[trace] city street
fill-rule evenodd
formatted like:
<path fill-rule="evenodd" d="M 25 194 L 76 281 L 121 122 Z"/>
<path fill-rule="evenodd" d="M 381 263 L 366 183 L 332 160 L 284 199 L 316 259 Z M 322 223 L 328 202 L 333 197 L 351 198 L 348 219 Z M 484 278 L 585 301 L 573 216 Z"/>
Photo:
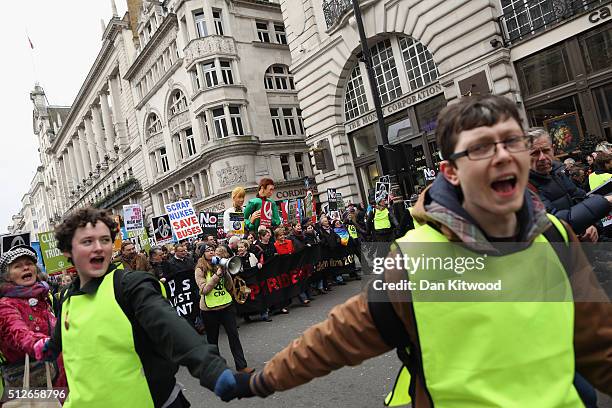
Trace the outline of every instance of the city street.
<path fill-rule="evenodd" d="M 383 406 L 383 401 L 394 381 L 400 365 L 394 351 L 368 361 L 356 367 L 346 367 L 327 376 L 313 381 L 294 390 L 275 394 L 265 399 L 254 399 L 247 401 L 232 402 L 231 406 L 264 407 L 268 408 L 345 407 L 372 407 Z M 294 306 L 290 310 L 290 314 L 273 316 L 273 322 L 240 323 L 240 336 L 249 366 L 261 370 L 266 361 L 283 348 L 306 328 L 324 319 L 333 306 L 342 302 L 360 290 L 361 281 L 353 281 L 344 286 L 336 286 L 331 293 L 316 297 L 309 307 Z M 181 368 L 177 378 L 185 387 L 185 394 L 194 407 L 228 407 L 209 391 L 201 387 L 196 379 L 190 376 L 186 368 Z M 220 352 L 233 366 L 226 335 L 221 330 L 220 341 Z"/>

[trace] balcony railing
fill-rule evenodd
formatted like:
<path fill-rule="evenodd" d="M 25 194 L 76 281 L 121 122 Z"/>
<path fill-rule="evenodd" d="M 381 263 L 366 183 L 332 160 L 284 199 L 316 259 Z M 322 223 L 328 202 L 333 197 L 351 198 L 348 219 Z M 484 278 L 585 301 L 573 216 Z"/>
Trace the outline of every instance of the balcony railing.
<path fill-rule="evenodd" d="M 344 16 L 348 10 L 352 9 L 353 5 L 352 0 L 324 0 L 322 4 L 323 11 L 326 24 L 328 29 L 336 24 L 339 19 Z"/>
<path fill-rule="evenodd" d="M 135 178 L 130 178 L 120 185 L 113 191 L 105 197 L 94 204 L 94 207 L 99 208 L 110 208 L 135 192 L 142 191 L 141 183 Z"/>
<path fill-rule="evenodd" d="M 502 10 L 503 14 L 499 19 L 500 24 L 506 45 L 510 45 L 536 34 L 547 30 L 555 26 L 565 20 L 571 19 L 591 11 L 601 5 L 610 1 L 608 0 L 506 0 L 502 2 Z"/>

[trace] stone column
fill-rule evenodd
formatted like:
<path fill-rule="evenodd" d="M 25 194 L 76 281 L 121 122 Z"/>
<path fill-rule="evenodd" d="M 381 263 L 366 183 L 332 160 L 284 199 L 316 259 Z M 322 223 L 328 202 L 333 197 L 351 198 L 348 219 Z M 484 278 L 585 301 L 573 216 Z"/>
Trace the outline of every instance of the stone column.
<path fill-rule="evenodd" d="M 105 152 L 104 143 L 104 131 L 102 125 L 100 105 L 96 105 L 94 104 L 91 111 L 93 124 L 97 153 L 97 163 L 101 165 L 104 163 L 104 156 Z"/>
<path fill-rule="evenodd" d="M 127 145 L 127 130 L 125 124 L 125 119 L 121 107 L 121 102 L 119 90 L 119 85 L 118 81 L 120 80 L 116 75 L 108 78 L 109 82 L 110 95 L 112 103 L 113 123 L 117 139 L 116 143 L 120 148 Z"/>
<path fill-rule="evenodd" d="M 69 194 L 71 189 L 73 189 L 74 179 L 73 174 L 72 176 L 70 165 L 68 161 L 70 160 L 69 158 L 68 147 L 65 148 L 67 149 L 62 152 L 62 162 L 66 179 L 67 190 L 68 196 Z"/>
<path fill-rule="evenodd" d="M 289 153 L 288 155 L 288 159 L 290 170 L 291 178 L 294 179 L 298 178 L 298 171 L 296 162 L 295 157 L 293 153 Z"/>
<path fill-rule="evenodd" d="M 81 155 L 81 151 L 80 141 L 77 135 L 72 140 L 72 150 L 71 155 L 74 159 L 70 162 L 75 164 L 75 170 L 77 170 L 72 173 L 77 175 L 77 185 L 81 185 L 83 182 L 85 172 L 84 167 L 83 161 Z"/>
<path fill-rule="evenodd" d="M 97 161 L 97 154 L 95 151 L 95 143 L 93 139 L 93 131 L 91 125 L 91 117 L 83 117 L 85 129 L 79 126 L 78 130 L 81 148 L 81 156 L 83 160 L 85 173 L 87 178 L 89 173 L 93 170 L 92 164 L 95 165 L 94 163 Z"/>
<path fill-rule="evenodd" d="M 246 105 L 240 105 L 241 118 L 242 118 L 244 133 L 246 135 L 251 135 L 253 134 L 249 117 L 248 110 Z"/>
<path fill-rule="evenodd" d="M 213 141 L 218 139 L 218 135 L 216 135 L 216 133 L 214 124 L 214 120 L 211 109 L 207 109 L 203 112 L 206 116 L 206 125 L 208 128 L 208 137 L 209 141 Z"/>
<path fill-rule="evenodd" d="M 116 137 L 114 128 L 108 103 L 108 95 L 107 91 L 100 92 L 100 97 L 102 113 L 102 117 L 104 125 L 104 129 L 106 138 L 106 142 L 105 149 L 109 157 L 112 157 L 112 154 L 114 154 L 113 146 L 114 146 Z"/>
<path fill-rule="evenodd" d="M 310 159 L 310 156 L 308 152 L 304 152 L 303 154 L 302 152 L 302 161 L 304 169 L 305 176 L 312 177 L 313 175 Z"/>
<path fill-rule="evenodd" d="M 224 114 L 227 125 L 228 131 L 229 136 L 233 136 L 235 135 L 234 133 L 229 110 L 229 104 L 225 103 L 227 104 L 223 104 Z"/>
<path fill-rule="evenodd" d="M 218 78 L 218 81 L 220 85 L 225 84 L 224 80 L 223 79 L 222 71 L 220 65 L 220 61 L 218 57 L 214 59 L 215 67 L 216 74 Z"/>

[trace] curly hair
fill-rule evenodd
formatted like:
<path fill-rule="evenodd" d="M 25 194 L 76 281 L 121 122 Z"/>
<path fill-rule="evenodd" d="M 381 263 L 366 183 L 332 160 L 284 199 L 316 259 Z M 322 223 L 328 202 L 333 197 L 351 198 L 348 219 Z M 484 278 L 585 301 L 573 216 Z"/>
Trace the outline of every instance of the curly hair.
<path fill-rule="evenodd" d="M 111 239 L 114 241 L 118 231 L 118 225 L 113 219 L 108 211 L 91 207 L 86 207 L 74 211 L 63 220 L 62 223 L 55 227 L 55 237 L 58 243 L 57 246 L 62 252 L 71 252 L 72 248 L 72 239 L 77 229 L 87 226 L 90 222 L 94 227 L 98 221 L 103 222 L 110 230 Z"/>

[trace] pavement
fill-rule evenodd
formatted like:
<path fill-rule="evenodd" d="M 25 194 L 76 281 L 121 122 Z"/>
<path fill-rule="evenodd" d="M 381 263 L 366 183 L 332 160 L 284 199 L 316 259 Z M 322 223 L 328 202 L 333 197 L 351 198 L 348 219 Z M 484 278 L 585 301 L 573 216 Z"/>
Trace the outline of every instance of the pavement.
<path fill-rule="evenodd" d="M 356 367 L 345 367 L 295 389 L 274 394 L 266 399 L 255 398 L 224 403 L 211 392 L 200 386 L 198 380 L 192 377 L 185 368 L 181 368 L 177 376 L 178 381 L 184 385 L 184 394 L 194 407 L 219 408 L 235 407 L 264 408 L 306 408 L 383 407 L 383 401 L 393 384 L 396 375 L 401 365 L 394 351 L 369 360 Z M 272 316 L 273 322 L 261 322 L 245 323 L 239 318 L 241 340 L 249 366 L 261 370 L 267 361 L 310 326 L 324 320 L 330 310 L 361 290 L 361 281 L 353 281 L 344 286 L 335 286 L 331 293 L 315 297 L 310 307 L 292 306 L 289 314 Z M 221 355 L 233 366 L 233 362 L 225 333 L 221 330 L 219 342 Z M 612 398 L 599 394 L 598 408 L 612 408 Z"/>

